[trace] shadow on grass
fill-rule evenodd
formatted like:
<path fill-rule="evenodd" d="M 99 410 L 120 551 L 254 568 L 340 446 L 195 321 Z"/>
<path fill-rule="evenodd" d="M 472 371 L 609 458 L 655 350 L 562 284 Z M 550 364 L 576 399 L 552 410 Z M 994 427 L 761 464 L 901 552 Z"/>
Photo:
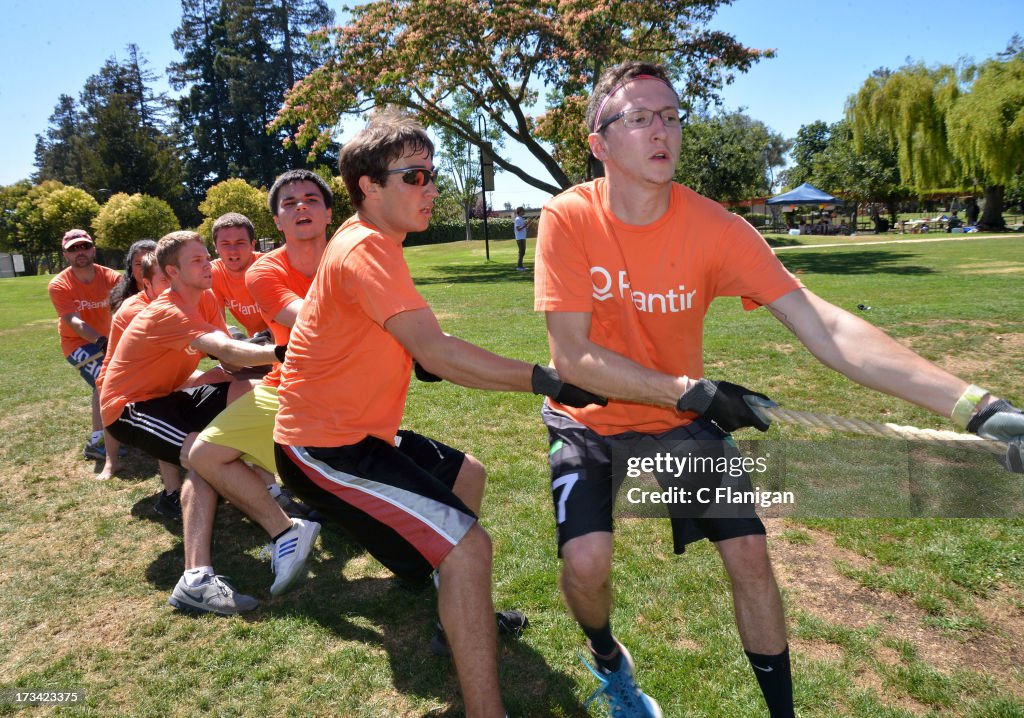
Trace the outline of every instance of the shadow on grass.
<path fill-rule="evenodd" d="M 925 266 L 904 264 L 915 255 L 905 252 L 880 250 L 847 252 L 817 251 L 809 250 L 797 253 L 783 253 L 777 256 L 789 271 L 794 272 L 798 271 L 825 274 L 853 275 L 883 273 L 902 275 L 922 275 L 933 274 L 934 270 Z"/>
<path fill-rule="evenodd" d="M 363 551 L 338 528 L 327 526 L 321 534 L 322 546 L 330 557 L 316 567 L 317 576 L 311 579 L 300 596 L 274 610 L 312 619 L 344 641 L 357 641 L 382 648 L 386 653 L 395 690 L 409 695 L 440 700 L 450 705 L 443 713 L 429 712 L 430 717 L 463 715 L 454 666 L 450 659 L 433 656 L 429 648 L 437 623 L 436 593 L 431 582 L 419 587 L 411 587 L 393 577 L 365 577 L 348 581 L 343 576 L 342 569 L 349 559 Z M 571 677 L 550 668 L 544 658 L 525 641 L 499 637 L 499 676 L 505 701 L 510 715 L 545 715 L 586 716 L 575 694 L 575 683 Z M 379 564 L 372 562 L 372 568 L 380 570 Z M 367 621 L 373 625 L 373 630 L 366 627 Z"/>
<path fill-rule="evenodd" d="M 764 238 L 768 245 L 772 247 L 802 246 L 803 244 L 796 236 L 784 235 L 765 235 Z"/>
<path fill-rule="evenodd" d="M 385 651 L 394 688 L 407 695 L 444 702 L 449 706 L 443 713 L 429 712 L 430 717 L 463 715 L 455 671 L 450 659 L 433 656 L 429 647 L 437 622 L 436 593 L 431 583 L 411 588 L 389 575 L 346 579 L 342 570 L 349 561 L 364 554 L 363 549 L 334 524 L 325 524 L 309 565 L 313 574 L 304 583 L 275 600 L 267 595 L 272 578 L 269 562 L 252 557 L 252 547 L 268 541 L 265 533 L 229 506 L 219 506 L 214 532 L 213 561 L 218 574 L 230 576 L 232 585 L 240 592 L 256 596 L 262 607 L 242 617 L 253 623 L 289 617 L 315 621 L 343 642 L 354 641 Z M 525 641 L 502 637 L 499 641 L 499 667 L 501 684 L 507 707 L 511 715 L 542 715 L 587 716 L 576 695 L 573 677 L 551 669 L 541 654 L 528 645 L 530 627 Z M 148 583 L 169 595 L 183 570 L 183 545 L 179 542 L 159 556 L 146 569 Z M 135 504 L 139 514 L 147 513 L 149 497 Z M 377 562 L 369 563 L 370 570 L 381 571 Z"/>
<path fill-rule="evenodd" d="M 512 282 L 533 282 L 533 265 L 526 261 L 527 271 L 515 271 L 515 264 L 503 262 L 481 260 L 480 264 L 464 264 L 430 265 L 432 275 L 427 277 L 413 275 L 415 285 L 482 283 L 491 284 L 505 281 Z"/>

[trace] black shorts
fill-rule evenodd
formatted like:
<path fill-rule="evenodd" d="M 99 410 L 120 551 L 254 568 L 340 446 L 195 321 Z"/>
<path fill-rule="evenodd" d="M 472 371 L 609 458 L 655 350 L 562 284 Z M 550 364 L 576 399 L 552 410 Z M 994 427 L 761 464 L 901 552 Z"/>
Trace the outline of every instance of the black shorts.
<path fill-rule="evenodd" d="M 122 443 L 139 448 L 157 459 L 180 465 L 180 453 L 184 442 L 189 434 L 202 431 L 227 405 L 228 390 L 231 381 L 213 384 L 205 384 L 172 393 L 164 397 L 127 404 L 120 417 L 106 428 L 112 436 Z"/>
<path fill-rule="evenodd" d="M 567 541 L 589 533 L 613 531 L 613 512 L 616 490 L 612 468 L 612 452 L 616 441 L 634 440 L 640 435 L 634 431 L 612 436 L 602 436 L 565 415 L 553 410 L 545 403 L 542 409 L 542 416 L 549 433 L 549 460 L 551 471 L 551 488 L 556 520 L 558 554 Z M 766 533 L 763 522 L 755 516 L 748 518 L 671 518 L 675 554 L 683 553 L 687 544 L 706 538 L 713 542 L 749 535 L 762 535 Z M 698 419 L 692 423 L 657 436 L 659 439 L 716 442 L 724 440 L 728 436 L 712 423 Z"/>
<path fill-rule="evenodd" d="M 283 483 L 312 507 L 338 520 L 342 527 L 374 557 L 401 579 L 411 583 L 423 583 L 476 522 L 476 515 L 451 491 L 465 458 L 464 453 L 410 431 L 400 431 L 393 446 L 375 437 L 368 437 L 352 445 L 330 448 L 275 445 L 277 469 Z"/>

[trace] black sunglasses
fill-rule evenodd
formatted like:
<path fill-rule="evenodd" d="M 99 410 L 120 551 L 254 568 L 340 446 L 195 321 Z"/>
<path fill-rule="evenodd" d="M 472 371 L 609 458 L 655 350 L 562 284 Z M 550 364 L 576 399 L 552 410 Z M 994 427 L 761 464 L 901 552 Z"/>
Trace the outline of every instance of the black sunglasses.
<path fill-rule="evenodd" d="M 402 181 L 407 184 L 422 187 L 432 182 L 436 184 L 437 179 L 439 175 L 439 171 L 435 169 L 413 168 L 403 168 L 401 169 L 388 170 L 387 174 L 398 174 L 402 176 Z"/>

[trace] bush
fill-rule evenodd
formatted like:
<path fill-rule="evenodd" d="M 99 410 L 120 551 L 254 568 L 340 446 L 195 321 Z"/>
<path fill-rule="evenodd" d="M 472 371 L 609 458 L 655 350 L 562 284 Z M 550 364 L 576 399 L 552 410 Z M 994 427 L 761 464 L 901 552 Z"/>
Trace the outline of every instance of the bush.
<path fill-rule="evenodd" d="M 114 194 L 103 206 L 93 222 L 97 246 L 108 249 L 127 250 L 134 241 L 147 238 L 157 240 L 165 234 L 180 229 L 180 224 L 173 210 L 168 203 L 159 198 L 138 193 L 131 195 L 124 193 Z"/>
<path fill-rule="evenodd" d="M 410 233 L 404 242 L 404 246 L 412 246 L 447 243 L 456 241 L 465 240 L 465 223 L 456 223 L 441 222 L 432 224 L 425 232 Z M 494 240 L 514 239 L 513 220 L 504 218 L 487 218 L 487 232 L 489 239 Z M 473 240 L 484 240 L 483 220 L 470 219 L 471 235 Z"/>
<path fill-rule="evenodd" d="M 209 246 L 213 247 L 212 230 L 213 222 L 219 217 L 229 212 L 237 212 L 247 217 L 254 225 L 256 238 L 271 238 L 277 241 L 279 234 L 267 204 L 267 190 L 254 187 L 241 178 L 231 178 L 218 183 L 209 188 L 205 198 L 198 208 L 205 218 L 197 230 Z"/>

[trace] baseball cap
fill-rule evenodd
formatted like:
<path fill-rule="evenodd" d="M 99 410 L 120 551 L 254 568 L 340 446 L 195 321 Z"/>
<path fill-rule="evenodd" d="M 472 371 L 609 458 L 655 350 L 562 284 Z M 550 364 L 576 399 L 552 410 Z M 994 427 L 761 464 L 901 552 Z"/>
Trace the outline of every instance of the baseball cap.
<path fill-rule="evenodd" d="M 67 250 L 69 246 L 85 242 L 90 244 L 94 244 L 93 240 L 85 230 L 79 229 L 72 229 L 65 233 L 62 240 L 62 250 Z"/>

